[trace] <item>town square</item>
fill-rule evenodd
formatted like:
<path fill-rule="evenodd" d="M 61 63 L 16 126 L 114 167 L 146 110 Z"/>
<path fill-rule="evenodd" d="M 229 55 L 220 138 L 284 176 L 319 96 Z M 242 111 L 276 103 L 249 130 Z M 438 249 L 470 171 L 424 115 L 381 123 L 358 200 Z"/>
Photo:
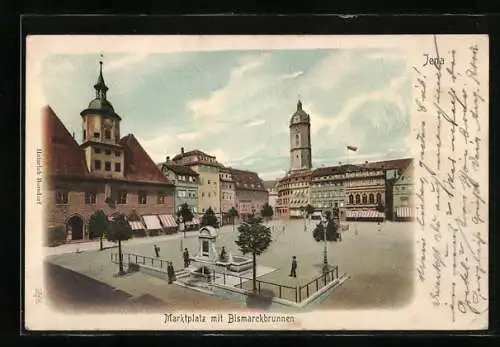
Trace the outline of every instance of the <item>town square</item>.
<path fill-rule="evenodd" d="M 227 140 L 224 150 L 210 150 L 213 138 L 197 144 L 191 140 L 205 133 L 177 136 L 179 146 L 165 148 L 151 155 L 151 142 L 132 133 L 124 135 L 121 131 L 125 124 L 132 123 L 139 127 L 137 121 L 120 112 L 121 106 L 111 101 L 111 94 L 121 85 L 108 86 L 104 55 L 96 61 L 97 71 L 93 85 L 94 94 L 87 106 L 82 105 L 79 116 L 63 117 L 49 104 L 42 111 L 44 137 L 43 162 L 47 191 L 42 194 L 46 227 L 44 242 L 47 285 L 45 289 L 57 308 L 121 310 L 125 309 L 156 310 L 166 307 L 173 309 L 220 309 L 257 308 L 275 311 L 382 308 L 403 306 L 411 300 L 413 289 L 413 231 L 415 218 L 413 158 L 399 154 L 381 158 L 360 156 L 359 137 L 335 146 L 335 158 L 324 145 L 322 163 L 315 162 L 313 136 L 318 130 L 300 95 L 281 117 L 280 126 L 288 130 L 280 139 L 286 146 L 286 161 L 277 172 L 261 172 L 256 162 L 265 154 L 255 151 L 253 160 L 232 161 L 223 153 L 238 143 Z M 73 117 L 80 117 L 79 135 L 68 129 L 63 120 L 75 125 Z M 250 128 L 265 124 L 265 119 L 248 123 L 242 127 Z"/>

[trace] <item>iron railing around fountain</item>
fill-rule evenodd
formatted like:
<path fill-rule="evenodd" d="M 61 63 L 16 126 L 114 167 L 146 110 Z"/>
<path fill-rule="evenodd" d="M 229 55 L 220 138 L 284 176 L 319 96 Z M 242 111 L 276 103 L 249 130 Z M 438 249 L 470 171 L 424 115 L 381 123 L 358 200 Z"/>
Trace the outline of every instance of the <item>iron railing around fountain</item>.
<path fill-rule="evenodd" d="M 167 267 L 167 263 L 168 261 L 161 258 L 150 257 L 146 256 L 128 253 L 122 253 L 123 259 L 124 264 L 129 264 L 133 263 L 136 264 L 149 265 L 153 267 L 158 267 L 162 269 Z M 115 263 L 119 263 L 119 253 L 111 253 L 111 262 Z"/>

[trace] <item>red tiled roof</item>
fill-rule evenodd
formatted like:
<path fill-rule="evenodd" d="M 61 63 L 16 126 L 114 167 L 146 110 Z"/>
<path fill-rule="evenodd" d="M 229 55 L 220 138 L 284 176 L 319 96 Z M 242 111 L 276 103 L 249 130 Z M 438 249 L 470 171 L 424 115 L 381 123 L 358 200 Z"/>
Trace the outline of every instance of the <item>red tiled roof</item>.
<path fill-rule="evenodd" d="M 100 179 L 101 177 L 93 174 L 88 170 L 85 159 L 84 152 L 51 108 L 47 105 L 43 110 L 43 118 L 45 134 L 44 143 L 46 161 L 47 173 L 53 175 Z M 158 183 L 169 184 L 169 182 L 142 147 L 133 135 L 127 135 L 118 142 L 124 147 L 125 160 L 124 177 L 115 180 L 121 180 L 133 182 Z"/>
<path fill-rule="evenodd" d="M 64 176 L 84 176 L 88 175 L 88 170 L 83 152 L 80 148 L 78 144 L 68 131 L 54 112 L 49 106 L 45 106 L 42 111 L 44 131 L 44 150 L 46 161 L 47 173 L 51 175 Z"/>
<path fill-rule="evenodd" d="M 193 150 L 185 152 L 184 153 L 184 154 L 181 153 L 176 155 L 172 160 L 178 160 L 184 157 L 190 156 L 193 155 L 205 156 L 213 158 L 215 158 L 215 156 L 211 155 L 196 149 L 197 150 Z"/>
<path fill-rule="evenodd" d="M 347 165 L 335 166 L 325 167 L 321 167 L 316 169 L 312 172 L 312 176 L 314 177 L 318 177 L 343 173 L 349 172 L 366 170 L 367 169 L 363 167 L 358 165 L 353 165 L 349 164 Z"/>
<path fill-rule="evenodd" d="M 160 164 L 160 167 L 166 166 L 168 169 L 177 174 L 185 175 L 190 176 L 199 176 L 199 174 L 190 168 L 186 166 L 173 164 L 167 164 L 164 163 Z"/>
<path fill-rule="evenodd" d="M 385 160 L 387 161 L 371 162 L 362 164 L 361 166 L 372 169 L 385 169 L 383 170 L 392 169 L 399 169 L 403 170 L 405 169 L 412 163 L 413 159 L 411 158 L 403 158 L 405 159 Z"/>
<path fill-rule="evenodd" d="M 133 134 L 129 134 L 119 140 L 119 144 L 124 147 L 124 157 L 125 161 L 124 174 L 127 180 L 132 181 L 150 182 L 159 183 L 169 183 L 168 179 L 163 174 L 154 162 L 139 143 Z"/>
<path fill-rule="evenodd" d="M 235 188 L 241 190 L 249 190 L 264 191 L 268 191 L 264 187 L 264 183 L 257 173 L 251 171 L 228 168 L 231 172 L 235 183 Z"/>

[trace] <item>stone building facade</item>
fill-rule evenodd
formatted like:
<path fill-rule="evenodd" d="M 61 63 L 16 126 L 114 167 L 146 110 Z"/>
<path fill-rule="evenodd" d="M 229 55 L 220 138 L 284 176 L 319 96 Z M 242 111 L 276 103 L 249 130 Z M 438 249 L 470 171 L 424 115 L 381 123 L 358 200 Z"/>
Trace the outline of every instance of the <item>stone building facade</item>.
<path fill-rule="evenodd" d="M 196 216 L 198 207 L 198 196 L 199 174 L 187 166 L 177 165 L 172 163 L 169 157 L 167 157 L 166 162 L 158 165 L 163 173 L 168 180 L 174 183 L 175 187 L 175 212 L 179 211 L 185 202 L 193 212 Z"/>
<path fill-rule="evenodd" d="M 301 208 L 307 206 L 310 202 L 310 188 L 312 171 L 306 170 L 308 171 L 303 171 L 291 172 L 279 181 L 278 188 L 277 210 L 280 217 L 288 217 L 295 218 L 304 217 Z"/>
<path fill-rule="evenodd" d="M 264 187 L 264 183 L 257 173 L 251 171 L 228 168 L 230 170 L 235 183 L 235 206 L 241 218 L 242 217 L 253 214 L 260 215 L 261 207 L 266 203 L 268 203 L 268 192 Z"/>
<path fill-rule="evenodd" d="M 277 203 L 278 193 L 277 180 L 267 180 L 269 181 L 264 181 L 264 186 L 268 192 L 268 198 L 269 204 L 272 208 L 275 216 L 277 214 L 276 207 Z"/>
<path fill-rule="evenodd" d="M 176 165 L 186 166 L 199 174 L 198 197 L 198 205 L 197 210 L 199 214 L 204 214 L 208 208 L 212 208 L 215 213 L 220 216 L 221 211 L 220 188 L 219 170 L 223 167 L 216 159 L 216 157 L 203 152 L 199 150 L 194 150 L 186 152 L 181 147 L 181 153 L 176 155 L 172 160 Z"/>
<path fill-rule="evenodd" d="M 172 215 L 174 206 L 174 186 L 164 176 L 132 134 L 120 138 L 120 118 L 107 98 L 108 88 L 104 81 L 101 62 L 97 82 L 94 86 L 96 96 L 81 113 L 82 121 L 82 145 L 77 143 L 51 108 L 47 106 L 42 110 L 44 139 L 44 162 L 46 183 L 45 200 L 45 218 L 48 227 L 63 227 L 66 231 L 68 241 L 93 239 L 97 234 L 89 225 L 90 217 L 100 209 L 109 217 L 118 213 L 122 213 L 140 218 L 144 215 Z"/>
<path fill-rule="evenodd" d="M 219 170 L 220 194 L 220 201 L 221 211 L 222 215 L 221 216 L 224 220 L 224 215 L 233 207 L 235 207 L 235 182 L 232 176 L 232 173 L 230 169 L 223 167 L 222 166 Z"/>

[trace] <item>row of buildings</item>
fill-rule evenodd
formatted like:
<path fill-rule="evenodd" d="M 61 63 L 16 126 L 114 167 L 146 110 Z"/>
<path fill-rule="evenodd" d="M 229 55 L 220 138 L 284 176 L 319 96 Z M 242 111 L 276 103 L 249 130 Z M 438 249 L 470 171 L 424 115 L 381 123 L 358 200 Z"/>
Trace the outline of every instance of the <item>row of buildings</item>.
<path fill-rule="evenodd" d="M 275 181 L 266 182 L 270 203 L 273 207 L 277 216 L 283 218 L 303 217 L 303 207 L 311 204 L 319 215 L 326 209 L 339 208 L 346 219 L 370 219 L 387 218 L 392 220 L 413 219 L 415 215 L 414 206 L 414 167 L 412 158 L 361 163 L 356 165 L 346 164 L 313 169 L 311 156 L 310 117 L 304 110 L 300 99 L 297 104 L 297 108 L 290 120 L 290 169 L 284 177 Z"/>
<path fill-rule="evenodd" d="M 182 204 L 187 203 L 197 217 L 210 208 L 223 219 L 232 206 L 242 215 L 260 212 L 262 205 L 268 201 L 268 194 L 263 182 L 255 172 L 225 167 L 217 162 L 216 158 L 199 150 L 185 151 L 181 148 L 180 153 L 162 163 L 154 163 L 132 133 L 121 138 L 120 131 L 121 118 L 107 98 L 108 88 L 103 80 L 102 61 L 96 85 L 94 85 L 95 97 L 80 114 L 82 119 L 82 143 L 78 145 L 74 134 L 70 134 L 55 112 L 48 105 L 43 111 L 44 142 L 43 147 L 43 168 L 45 179 L 42 203 L 45 208 L 46 229 L 65 228 L 68 241 L 94 239 L 97 235 L 90 222 L 91 216 L 100 209 L 111 218 L 114 214 L 121 213 L 127 215 L 133 230 L 159 231 L 177 228 L 176 213 Z M 194 223 L 199 223 L 199 218 L 195 218 Z"/>

